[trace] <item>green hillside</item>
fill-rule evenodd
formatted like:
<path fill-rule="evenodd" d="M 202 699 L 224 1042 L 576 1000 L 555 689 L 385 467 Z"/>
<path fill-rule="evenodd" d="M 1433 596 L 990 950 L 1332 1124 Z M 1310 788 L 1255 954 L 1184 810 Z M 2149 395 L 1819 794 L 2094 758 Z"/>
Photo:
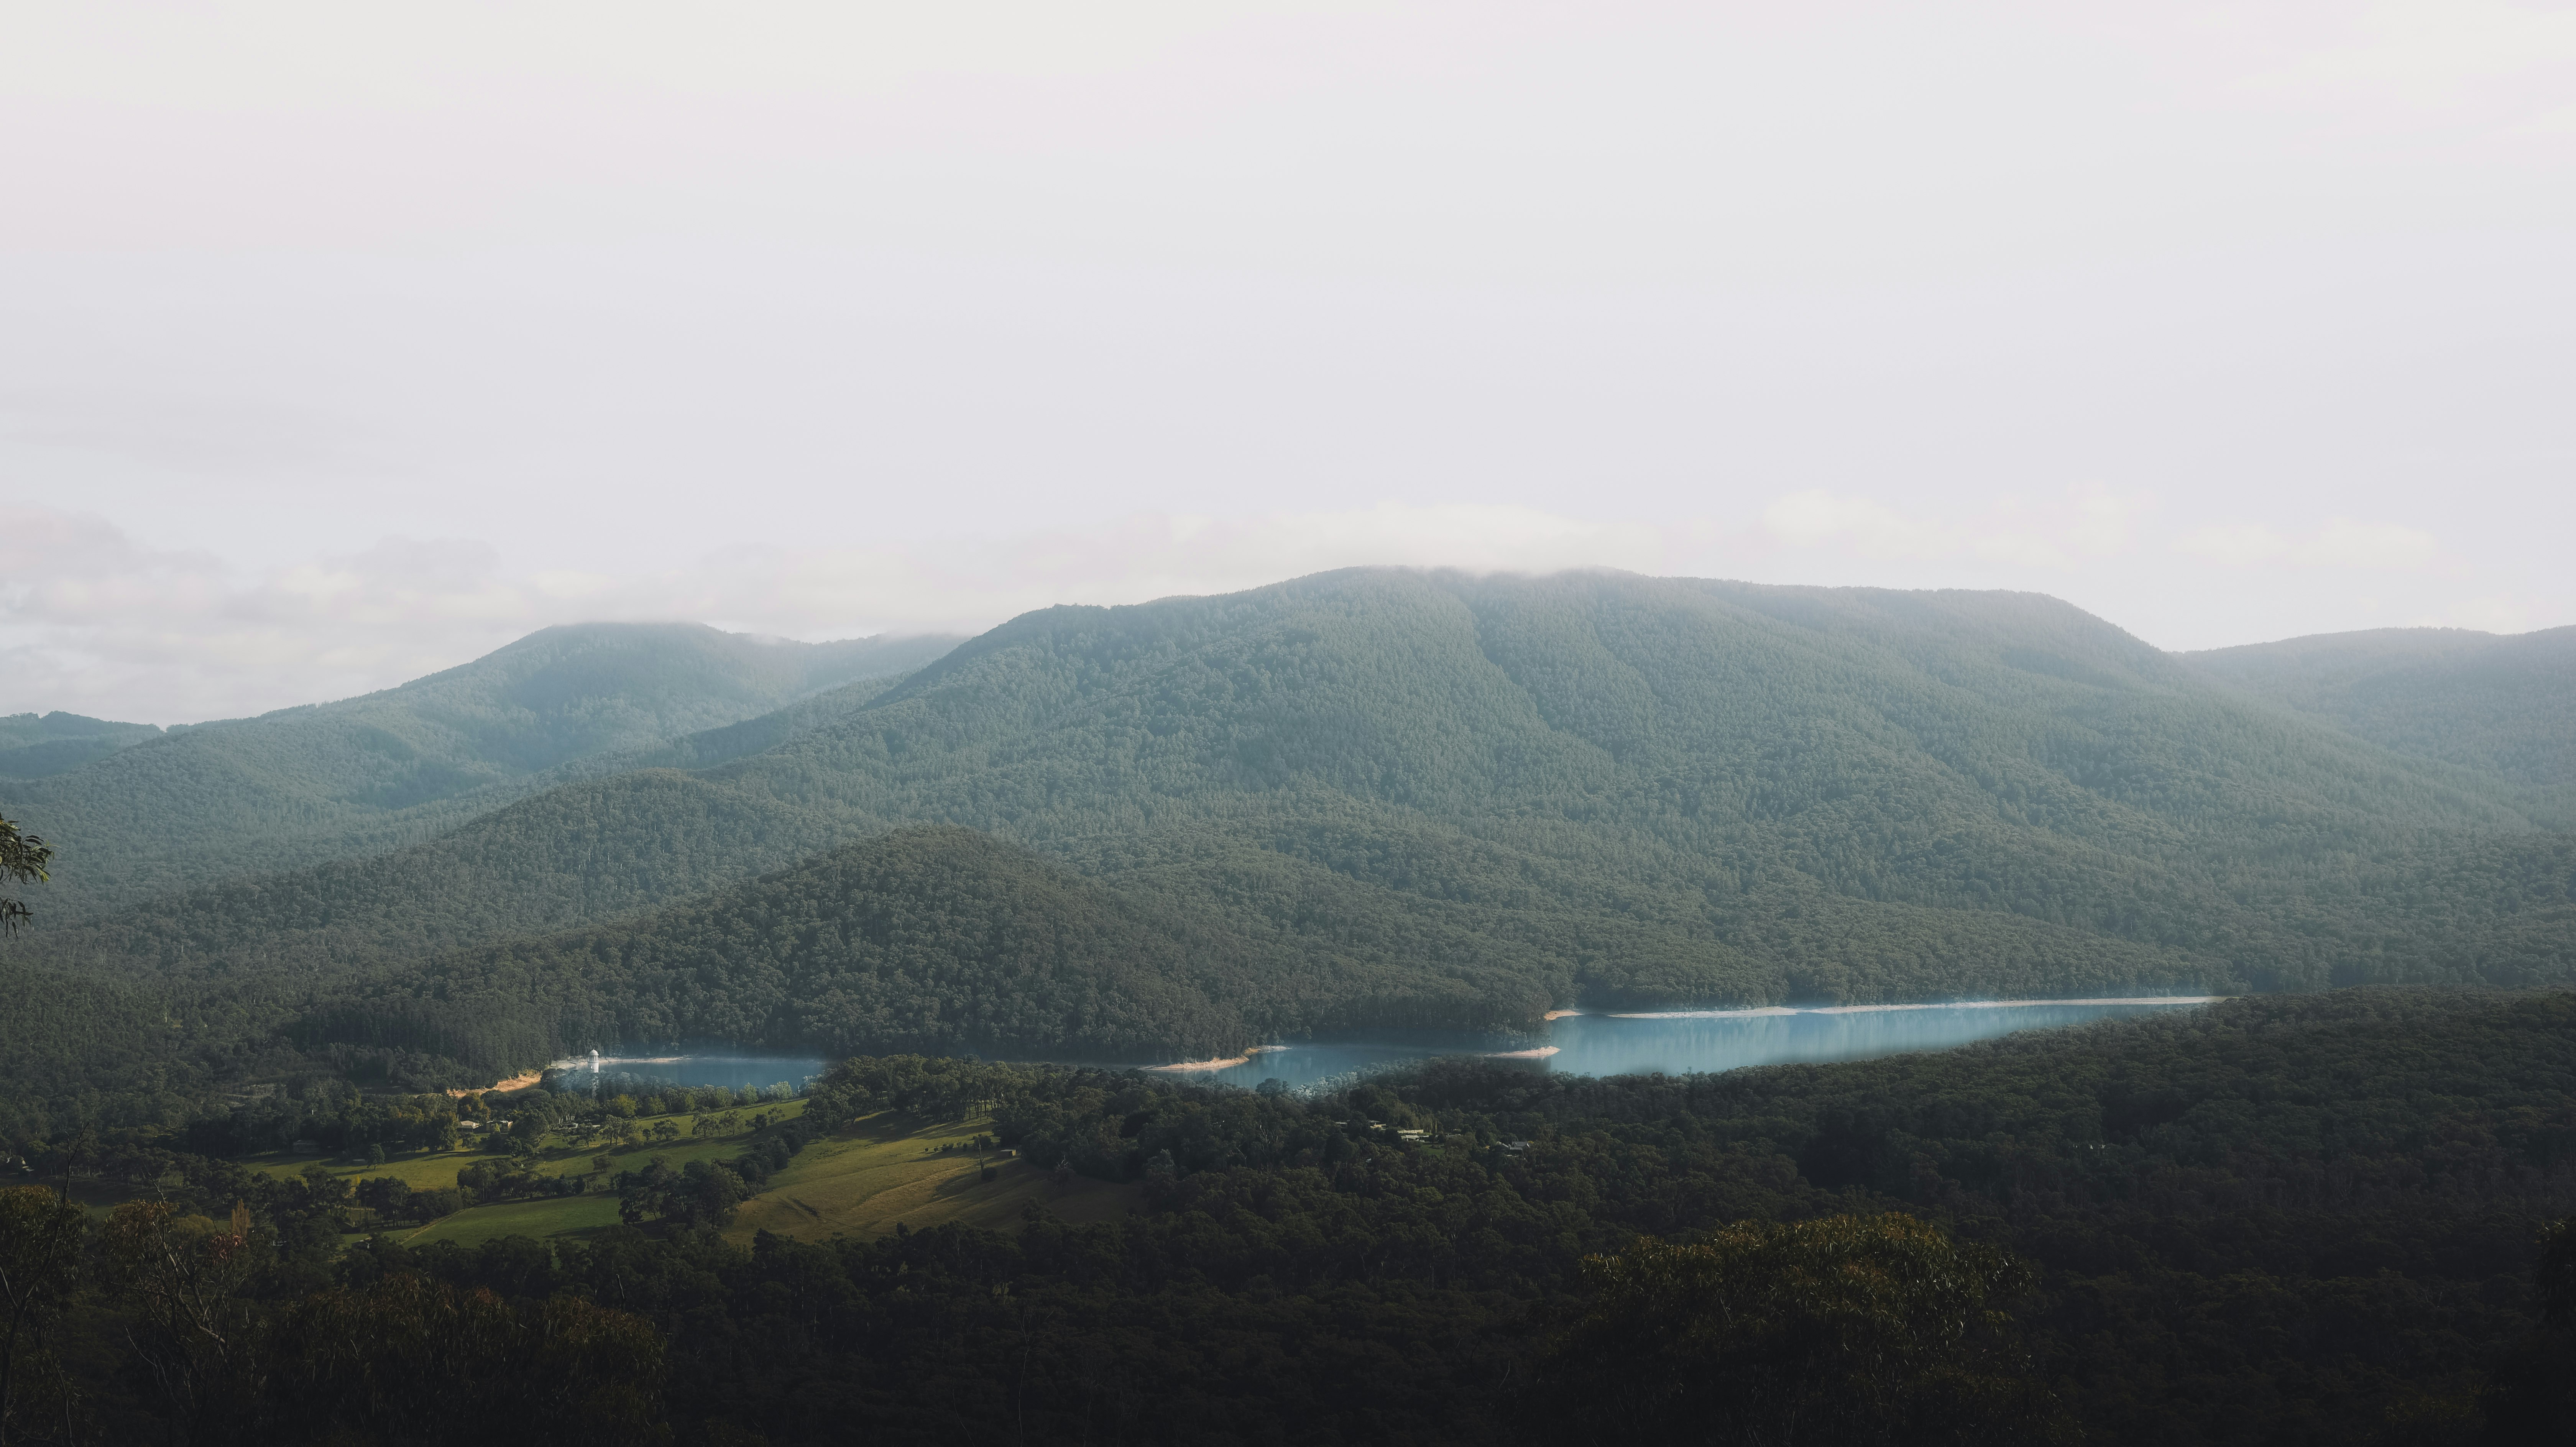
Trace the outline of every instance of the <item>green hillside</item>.
<path fill-rule="evenodd" d="M 66 773 L 115 752 L 161 736 L 162 731 L 154 725 L 112 722 L 58 711 L 40 716 L 34 713 L 0 716 L 0 778 L 31 779 Z"/>
<path fill-rule="evenodd" d="M 2317 636 L 2183 655 L 2192 665 L 2244 691 L 2403 754 L 2454 764 L 2508 782 L 2525 811 L 2560 828 L 2576 825 L 2576 626 L 2508 636 L 2455 629 L 2390 629 Z"/>
<path fill-rule="evenodd" d="M 862 639 L 814 645 L 731 634 L 692 624 L 595 624 L 546 629 L 472 663 L 364 697 L 174 731 L 50 777 L 10 784 L 0 804 L 57 848 L 57 881 L 43 896 L 48 912 L 66 920 L 211 880 L 290 869 L 421 839 L 553 781 L 551 771 L 727 725 L 854 681 L 902 674 L 940 655 L 955 639 Z"/>
<path fill-rule="evenodd" d="M 2555 982 L 2576 974 L 2576 844 L 2537 828 L 2508 782 L 2404 756 L 2253 699 L 2065 604 L 2032 595 L 1800 589 L 1589 573 L 1523 580 L 1357 569 L 1222 597 L 1034 612 L 970 642 L 881 694 L 852 691 L 580 768 L 669 761 L 550 788 L 401 850 L 164 898 L 103 923 L 42 922 L 18 941 L 31 962 L 236 999 L 310 999 L 417 961 L 646 914 L 914 822 L 959 824 L 1035 850 L 1157 918 L 1188 921 L 1260 968 L 1220 998 L 1252 1032 L 1373 1027 L 1508 1028 L 1559 1004 L 1748 1003 L 2201 988 L 2300 989 L 2367 981 Z M 975 987 L 960 976 L 917 1019 L 949 1021 Z M 1157 1040 L 1201 1038 L 1178 1004 Z M 527 1024 L 526 1050 L 558 1036 L 550 1015 Z"/>
<path fill-rule="evenodd" d="M 49 1120 L 166 1113 L 238 1077 L 320 1071 L 415 1091 L 477 1085 L 594 1045 L 712 1038 L 828 1054 L 884 1049 L 1143 1061 L 1226 1052 L 1313 1015 L 1315 1003 L 1455 988 L 1390 970 L 1373 979 L 1230 934 L 1157 901 L 1077 876 L 1012 844 L 954 826 L 913 826 L 620 925 L 574 930 L 423 959 L 350 958 L 342 970 L 183 968 L 120 982 L 0 961 L 0 1139 Z M 1502 962 L 1479 978 L 1510 1005 L 1547 998 Z"/>
<path fill-rule="evenodd" d="M 490 1073 L 599 1043 L 711 1038 L 840 1054 L 864 1050 L 975 1051 L 1149 1061 L 1234 1048 L 1248 1042 L 1244 1006 L 1294 969 L 1236 941 L 1061 870 L 1015 846 L 953 826 L 911 827 L 639 920 L 408 963 L 376 985 L 303 1013 L 286 1033 L 311 1052 L 338 1047 L 454 1058 Z"/>

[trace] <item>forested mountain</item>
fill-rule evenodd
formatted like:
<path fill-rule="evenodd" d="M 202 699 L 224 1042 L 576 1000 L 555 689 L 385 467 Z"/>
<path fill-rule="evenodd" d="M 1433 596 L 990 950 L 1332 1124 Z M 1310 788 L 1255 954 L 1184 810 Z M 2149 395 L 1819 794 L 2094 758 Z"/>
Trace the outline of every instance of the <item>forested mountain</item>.
<path fill-rule="evenodd" d="M 2505 780 L 2516 789 L 2524 810 L 2560 829 L 2576 825 L 2576 626 L 2506 636 L 2456 629 L 2390 629 L 2317 636 L 2182 655 L 2193 665 L 2243 690 L 2400 753 L 2451 763 Z"/>
<path fill-rule="evenodd" d="M 816 645 L 730 634 L 695 624 L 593 624 L 546 629 L 471 663 L 372 695 L 173 731 L 63 773 L 12 785 L 4 798 L 10 816 L 54 843 L 60 864 L 48 911 L 66 918 L 203 882 L 293 868 L 418 839 L 551 782 L 550 770 L 727 725 L 830 688 L 916 669 L 954 644 L 952 638 L 868 638 Z"/>
<path fill-rule="evenodd" d="M 226 1309 L 289 1364 L 425 1301 L 518 1315 L 487 1356 L 369 1346 L 435 1402 L 525 1357 L 528 1400 L 557 1401 L 561 1374 L 520 1348 L 547 1322 L 618 1320 L 641 1426 L 666 1409 L 679 1435 L 944 1440 L 1022 1430 L 1183 1441 L 1241 1422 L 1292 1423 L 1311 1440 L 1670 1439 L 1769 1358 L 1593 1350 L 1568 1322 L 1633 1317 L 1589 1252 L 1762 1252 L 1869 1228 L 1987 1266 L 2013 1332 L 1972 1358 L 2044 1441 L 2073 1413 L 2101 1440 L 2453 1442 L 2554 1409 L 2571 1307 L 2532 1315 L 2524 1285 L 2536 1229 L 2576 1208 L 2567 995 L 2343 990 L 1863 1064 L 1593 1082 L 1455 1060 L 1313 1101 L 959 1057 L 1125 1060 L 1216 1053 L 1273 1033 L 1530 1027 L 1550 1007 L 2576 982 L 2576 835 L 2549 829 L 2546 695 L 2477 736 L 2424 684 L 2424 756 L 2377 742 L 2315 700 L 2365 696 L 2398 665 L 2273 694 L 2034 595 L 1799 589 L 1584 573 L 1531 580 L 1357 569 L 1222 597 L 1030 613 L 895 678 L 827 688 L 818 665 L 766 671 L 737 640 L 583 630 L 516 674 L 162 737 L 8 792 L 9 813 L 59 842 L 58 882 L 98 855 L 142 862 L 91 897 L 137 896 L 111 913 L 47 909 L 0 947 L 0 1137 L 46 1169 L 132 1182 L 103 1261 L 170 1224 L 235 1266 Z M 1018 1234 L 936 1229 L 731 1248 L 715 1229 L 795 1153 L 767 1115 L 752 1146 L 617 1174 L 621 1224 L 557 1243 L 344 1251 L 350 1186 L 326 1169 L 289 1181 L 193 1153 L 242 1149 L 241 1121 L 492 1078 L 589 1044 L 690 1039 L 946 1057 L 847 1063 L 802 1104 L 798 1142 L 875 1110 L 963 1110 L 1056 1173 L 1128 1180 L 1136 1211 L 1077 1228 L 1033 1198 Z M 389 1412 L 246 1371 L 234 1430 Z M 226 838 L 299 864 L 139 897 Z M 162 1405 L 101 1347 L 93 1398 L 143 1420 Z M 1796 1298 L 1771 1295 L 1746 1328 L 1809 1340 Z M 482 1165 L 545 1148 L 539 1113 Z M 74 1204 L 24 1191 L 11 1208 L 78 1220 Z M 1691 1323 L 1618 1340 L 1699 1342 Z"/>
<path fill-rule="evenodd" d="M 2068 605 L 2032 595 L 1803 589 L 1584 573 L 1529 580 L 1357 569 L 1222 597 L 1034 612 L 970 642 L 879 695 L 851 692 L 643 754 L 700 767 L 628 770 L 553 788 L 397 851 L 175 896 L 91 925 L 41 920 L 17 944 L 29 963 L 236 994 L 269 977 L 335 990 L 401 961 L 637 915 L 913 822 L 961 824 L 1034 849 L 1132 903 L 1222 934 L 1285 982 L 1236 1001 L 1251 1029 L 1515 1026 L 1553 1004 L 1750 1003 L 2197 988 L 2297 989 L 2366 981 L 2544 982 L 2576 973 L 2576 843 L 2538 830 L 2508 783 L 2399 754 L 2253 700 Z"/>
<path fill-rule="evenodd" d="M 1006 842 L 951 826 L 913 826 L 625 924 L 559 934 L 402 965 L 375 987 L 306 1011 L 286 1031 L 302 1046 L 400 1063 L 407 1055 L 461 1060 L 486 1073 L 617 1041 L 710 1039 L 844 1055 L 858 1049 L 1134 1060 L 1202 1056 L 1248 1043 L 1247 1011 L 1278 992 L 1317 988 L 1287 959 L 1060 869 Z"/>
<path fill-rule="evenodd" d="M 0 778 L 31 779 L 66 773 L 96 759 L 160 736 L 162 731 L 154 725 L 112 722 L 58 711 L 40 716 L 34 713 L 0 716 Z"/>

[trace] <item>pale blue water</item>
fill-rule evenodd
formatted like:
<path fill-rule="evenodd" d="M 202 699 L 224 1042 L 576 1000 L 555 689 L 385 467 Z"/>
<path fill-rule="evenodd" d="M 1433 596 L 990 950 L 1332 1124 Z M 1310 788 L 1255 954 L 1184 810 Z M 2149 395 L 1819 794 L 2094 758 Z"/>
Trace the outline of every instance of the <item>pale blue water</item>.
<path fill-rule="evenodd" d="M 1710 1072 L 1776 1063 L 1848 1060 L 1947 1048 L 2019 1031 L 2197 1007 L 2210 996 L 2139 999 L 1582 1015 L 1555 1020 L 1539 1046 L 1555 1052 L 1538 1058 L 1550 1071 L 1592 1075 Z M 1491 1045 L 1334 1043 L 1296 1043 L 1258 1053 L 1246 1064 L 1210 1071 L 1169 1072 L 1180 1079 L 1219 1081 L 1249 1087 L 1274 1079 L 1293 1087 L 1433 1056 L 1493 1052 Z"/>
<path fill-rule="evenodd" d="M 1775 1063 L 1846 1060 L 1942 1049 L 2020 1031 L 2196 1007 L 2212 997 L 2191 997 L 1579 1015 L 1555 1020 L 1537 1046 L 1553 1053 L 1523 1056 L 1551 1071 L 1587 1075 L 1711 1072 Z M 1436 1056 L 1495 1053 L 1496 1046 L 1467 1037 L 1452 1040 L 1297 1042 L 1263 1050 L 1245 1064 L 1216 1070 L 1156 1072 L 1166 1078 L 1254 1087 L 1270 1079 L 1298 1088 Z M 613 1090 L 721 1084 L 736 1090 L 785 1082 L 801 1087 L 826 1068 L 821 1058 L 746 1052 L 713 1044 L 667 1055 L 625 1054 L 602 1057 L 598 1081 Z M 558 1063 L 574 1072 L 567 1083 L 578 1090 L 592 1079 L 586 1057 Z"/>
<path fill-rule="evenodd" d="M 722 1085 L 734 1090 L 785 1083 L 801 1087 L 826 1068 L 823 1059 L 812 1057 L 748 1053 L 718 1045 L 700 1053 L 602 1055 L 595 1078 L 587 1055 L 556 1063 L 570 1073 L 565 1083 L 578 1090 L 590 1087 L 595 1080 L 613 1091 L 688 1086 Z"/>

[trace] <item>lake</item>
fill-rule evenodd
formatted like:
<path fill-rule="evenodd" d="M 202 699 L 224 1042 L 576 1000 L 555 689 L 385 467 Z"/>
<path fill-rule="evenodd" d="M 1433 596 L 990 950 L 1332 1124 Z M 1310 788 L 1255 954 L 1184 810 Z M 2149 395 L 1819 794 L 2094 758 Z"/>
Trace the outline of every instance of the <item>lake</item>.
<path fill-rule="evenodd" d="M 2197 1007 L 2220 997 L 2166 996 L 2139 998 L 1582 1014 L 1556 1019 L 1534 1051 L 1517 1052 L 1552 1071 L 1587 1075 L 1710 1072 L 1777 1063 L 1849 1060 L 1948 1048 L 2015 1032 Z M 1164 1073 L 1191 1080 L 1214 1080 L 1250 1087 L 1274 1078 L 1294 1088 L 1410 1060 L 1465 1053 L 1497 1053 L 1491 1045 L 1341 1042 L 1292 1043 L 1265 1049 L 1238 1066 Z"/>
<path fill-rule="evenodd" d="M 766 1087 L 783 1082 L 800 1088 L 826 1068 L 822 1058 L 745 1052 L 738 1047 L 719 1046 L 682 1053 L 601 1055 L 595 1080 L 614 1091 L 719 1085 L 738 1091 L 750 1087 Z M 574 1073 L 567 1083 L 583 1091 L 592 1088 L 591 1058 L 586 1056 L 556 1062 L 557 1067 Z"/>
<path fill-rule="evenodd" d="M 2221 997 L 2165 996 L 2138 998 L 1581 1014 L 1556 1019 L 1533 1048 L 1505 1053 L 1471 1038 L 1387 1043 L 1358 1040 L 1295 1042 L 1264 1048 L 1244 1063 L 1220 1068 L 1158 1070 L 1164 1077 L 1254 1087 L 1269 1079 L 1300 1088 L 1435 1056 L 1496 1053 L 1523 1058 L 1554 1072 L 1595 1075 L 1710 1072 L 1776 1063 L 1848 1060 L 1947 1048 L 2018 1031 L 2196 1007 Z M 785 1082 L 801 1086 L 826 1068 L 822 1058 L 758 1053 L 719 1044 L 658 1054 L 602 1055 L 597 1081 L 615 1091 L 720 1084 L 736 1090 Z M 575 1073 L 571 1085 L 586 1087 L 590 1061 L 586 1057 L 557 1063 Z"/>

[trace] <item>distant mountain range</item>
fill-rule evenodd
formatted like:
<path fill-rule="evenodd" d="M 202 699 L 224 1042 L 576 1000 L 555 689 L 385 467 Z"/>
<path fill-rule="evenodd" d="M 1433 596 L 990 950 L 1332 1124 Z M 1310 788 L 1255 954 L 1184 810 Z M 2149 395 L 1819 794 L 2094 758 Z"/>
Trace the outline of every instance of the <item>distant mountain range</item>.
<path fill-rule="evenodd" d="M 0 779 L 14 780 L 42 778 L 69 772 L 105 756 L 161 736 L 163 731 L 154 725 L 112 722 L 58 711 L 42 715 L 30 713 L 0 717 Z"/>
<path fill-rule="evenodd" d="M 420 837 L 545 786 L 556 772 L 764 714 L 829 689 L 910 672 L 956 645 L 955 637 L 862 639 L 820 644 L 748 637 L 690 624 L 592 624 L 545 629 L 474 662 L 371 695 L 168 731 L 57 714 L 0 718 L 0 799 L 60 842 L 66 867 L 49 903 L 58 912 L 117 907 L 194 882 L 259 874 L 382 849 Z"/>
<path fill-rule="evenodd" d="M 1136 1059 L 1225 1048 L 1271 1033 L 1366 1028 L 1519 1029 L 1550 1007 L 2309 988 L 2374 980 L 2520 982 L 2576 978 L 2576 840 L 2565 832 L 2576 687 L 2567 636 L 2359 634 L 2176 657 L 2041 595 L 1788 588 L 1592 572 L 1520 579 L 1363 568 L 1217 597 L 1033 612 L 973 639 L 772 646 L 696 628 L 552 629 L 474 664 L 367 698 L 159 738 L 0 792 L 0 807 L 58 844 L 58 885 L 0 959 L 117 995 L 101 1018 L 157 1008 L 172 1022 L 166 1090 L 299 1058 L 393 1079 L 461 1077 L 608 1040 L 710 1036 L 826 1049 L 918 1048 Z"/>
<path fill-rule="evenodd" d="M 2557 829 L 2576 827 L 2576 626 L 2509 636 L 2455 629 L 2390 629 L 2317 636 L 2182 655 L 2190 664 L 2257 696 L 2399 753 L 2456 764 L 2501 780 L 2513 788 L 2523 811 Z"/>

